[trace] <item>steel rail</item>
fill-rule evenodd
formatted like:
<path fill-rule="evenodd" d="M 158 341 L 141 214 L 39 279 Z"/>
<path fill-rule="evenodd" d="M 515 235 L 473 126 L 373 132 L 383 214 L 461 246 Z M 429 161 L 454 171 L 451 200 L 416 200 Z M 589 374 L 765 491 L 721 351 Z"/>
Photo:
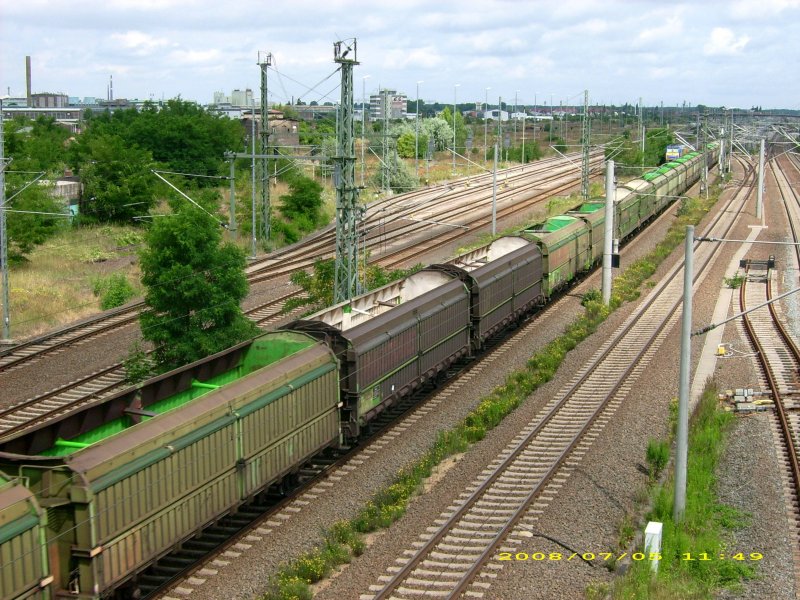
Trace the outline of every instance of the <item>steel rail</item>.
<path fill-rule="evenodd" d="M 790 470 L 794 485 L 794 491 L 796 500 L 800 501 L 800 462 L 786 411 L 783 402 L 781 391 L 772 366 L 767 358 L 764 346 L 752 323 L 749 315 L 745 314 L 742 319 L 745 329 L 755 350 L 764 375 L 770 389 L 777 414 L 784 443 L 786 447 Z M 786 332 L 777 316 L 774 306 L 770 303 L 769 308 L 774 326 L 792 354 L 797 364 L 800 364 L 800 352 Z M 746 270 L 745 278 L 740 288 L 740 305 L 743 311 L 747 310 L 746 291 L 750 269 L 749 266 Z M 770 269 L 767 269 L 767 300 L 771 299 Z"/>

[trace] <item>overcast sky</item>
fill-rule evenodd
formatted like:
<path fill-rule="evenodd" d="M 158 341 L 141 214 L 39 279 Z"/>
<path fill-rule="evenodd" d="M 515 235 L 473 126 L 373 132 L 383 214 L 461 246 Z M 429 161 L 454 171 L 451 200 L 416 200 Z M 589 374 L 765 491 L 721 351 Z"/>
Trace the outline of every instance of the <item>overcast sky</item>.
<path fill-rule="evenodd" d="M 415 97 L 420 79 L 420 98 L 452 103 L 455 91 L 459 102 L 482 101 L 487 93 L 492 104 L 501 96 L 511 103 L 516 92 L 521 103 L 581 103 L 586 88 L 593 103 L 634 103 L 642 96 L 645 105 L 688 103 L 747 108 L 756 106 L 800 109 L 800 0 L 661 1 L 517 0 L 407 0 L 359 2 L 352 0 L 235 0 L 108 0 L 102 1 L 4 0 L 0 9 L 0 94 L 25 95 L 25 55 L 32 56 L 32 92 L 60 92 L 73 96 L 106 98 L 109 76 L 113 75 L 114 98 L 171 98 L 177 95 L 203 103 L 212 102 L 214 92 L 259 87 L 258 51 L 272 52 L 275 70 L 269 72 L 270 102 L 283 102 L 293 97 L 322 102 L 339 100 L 339 74 L 334 74 L 333 41 L 357 37 L 359 66 L 354 69 L 355 99 L 385 86 Z"/>

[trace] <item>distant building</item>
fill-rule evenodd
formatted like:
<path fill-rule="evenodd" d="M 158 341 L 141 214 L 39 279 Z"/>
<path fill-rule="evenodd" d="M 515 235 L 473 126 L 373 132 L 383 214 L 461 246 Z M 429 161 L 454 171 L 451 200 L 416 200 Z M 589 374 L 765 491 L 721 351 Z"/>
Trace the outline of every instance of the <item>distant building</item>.
<path fill-rule="evenodd" d="M 234 89 L 231 94 L 230 101 L 231 106 L 237 106 L 241 107 L 252 106 L 254 102 L 253 90 L 249 88 L 244 89 L 246 90 Z"/>
<path fill-rule="evenodd" d="M 501 123 L 509 120 L 509 112 L 496 109 L 491 109 L 493 110 L 484 111 L 483 118 L 487 120 L 496 120 L 500 119 Z"/>
<path fill-rule="evenodd" d="M 252 107 L 255 100 L 253 89 L 247 88 L 243 90 L 239 89 L 235 89 L 232 91 L 230 96 L 228 96 L 222 91 L 215 91 L 213 95 L 213 104 L 219 106 L 228 105 L 239 108 L 244 107 Z"/>
<path fill-rule="evenodd" d="M 56 123 L 67 128 L 74 133 L 80 131 L 80 125 L 83 109 L 79 107 L 47 108 L 10 107 L 6 108 L 4 101 L 4 119 L 8 120 L 12 119 L 16 116 L 22 116 L 31 120 L 35 120 L 41 116 L 54 119 Z"/>
<path fill-rule="evenodd" d="M 269 123 L 270 129 L 270 143 L 280 146 L 299 146 L 299 131 L 298 122 L 293 120 L 281 118 L 273 118 L 271 110 Z"/>
<path fill-rule="evenodd" d="M 292 119 L 285 119 L 282 111 L 273 109 L 269 109 L 270 144 L 277 146 L 299 146 L 299 122 Z M 243 111 L 239 119 L 245 131 L 249 134 L 253 129 L 253 114 L 249 111 Z M 260 140 L 262 121 L 260 113 L 256 111 L 255 131 L 256 139 Z"/>
<path fill-rule="evenodd" d="M 66 94 L 52 93 L 36 93 L 31 95 L 32 108 L 65 108 L 69 106 L 69 98 Z"/>
<path fill-rule="evenodd" d="M 404 119 L 407 115 L 407 96 L 403 94 L 398 94 L 396 90 L 390 90 L 380 90 L 379 94 L 370 96 L 370 111 L 369 115 L 371 120 L 379 120 L 384 119 L 384 115 L 388 113 L 388 119 Z"/>
<path fill-rule="evenodd" d="M 337 108 L 337 106 L 331 104 L 325 105 L 319 105 L 311 104 L 309 105 L 293 105 L 292 108 L 298 115 L 299 119 L 306 121 L 311 121 L 318 119 L 329 117 L 335 119 Z"/>
<path fill-rule="evenodd" d="M 2 100 L 4 108 L 15 107 L 27 107 L 27 97 L 17 97 L 6 95 L 0 96 L 0 100 Z"/>

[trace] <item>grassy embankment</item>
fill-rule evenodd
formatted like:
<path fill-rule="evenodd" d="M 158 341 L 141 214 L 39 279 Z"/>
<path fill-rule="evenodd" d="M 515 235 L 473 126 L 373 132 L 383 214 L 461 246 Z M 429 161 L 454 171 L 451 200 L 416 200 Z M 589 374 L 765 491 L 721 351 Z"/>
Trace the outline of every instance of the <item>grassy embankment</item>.
<path fill-rule="evenodd" d="M 719 502 L 716 495 L 716 470 L 725 446 L 726 437 L 734 416 L 717 408 L 717 389 L 708 384 L 691 419 L 684 519 L 680 525 L 673 520 L 674 492 L 673 474 L 660 486 L 651 479 L 649 493 L 643 497 L 652 504 L 641 524 L 641 528 L 647 520 L 663 523 L 661 551 L 657 575 L 653 575 L 649 555 L 645 557 L 644 548 L 636 548 L 643 560 L 632 561 L 630 570 L 610 584 L 603 583 L 590 585 L 587 589 L 587 598 L 639 599 L 644 600 L 698 599 L 711 598 L 722 588 L 736 588 L 742 580 L 753 577 L 755 570 L 753 565 L 762 555 L 728 548 L 729 532 L 750 516 Z M 619 547 L 624 550 L 630 546 L 624 535 Z"/>
<path fill-rule="evenodd" d="M 564 334 L 551 342 L 542 350 L 530 358 L 525 369 L 510 373 L 504 384 L 494 389 L 464 420 L 448 430 L 440 432 L 435 443 L 414 463 L 400 470 L 390 485 L 375 494 L 354 519 L 337 522 L 334 526 L 323 532 L 323 540 L 318 547 L 286 563 L 272 579 L 264 600 L 310 599 L 313 595 L 310 585 L 326 577 L 338 566 L 361 554 L 365 547 L 364 534 L 388 527 L 405 513 L 411 500 L 420 490 L 424 481 L 444 459 L 467 450 L 469 446 L 481 440 L 536 389 L 553 377 L 567 353 L 595 331 L 610 313 L 624 304 L 638 298 L 642 287 L 664 259 L 684 241 L 686 225 L 698 223 L 719 197 L 719 189 L 707 200 L 689 200 L 682 206 L 678 217 L 663 240 L 647 256 L 634 262 L 616 279 L 610 307 L 605 307 L 599 300 L 599 292 L 584 298 L 585 312 L 566 328 Z"/>
<path fill-rule="evenodd" d="M 131 227 L 99 226 L 64 230 L 32 251 L 27 263 L 12 267 L 9 276 L 11 327 L 13 337 L 17 339 L 42 333 L 47 330 L 98 312 L 101 306 L 101 297 L 95 295 L 113 274 L 123 274 L 132 285 L 137 295 L 141 293 L 136 255 L 142 240 L 141 231 Z"/>

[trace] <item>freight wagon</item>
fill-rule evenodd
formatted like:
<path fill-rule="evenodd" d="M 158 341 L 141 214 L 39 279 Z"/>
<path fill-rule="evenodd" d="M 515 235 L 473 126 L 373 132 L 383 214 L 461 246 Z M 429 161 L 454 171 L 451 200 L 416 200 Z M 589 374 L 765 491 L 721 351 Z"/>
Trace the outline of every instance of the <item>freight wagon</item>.
<path fill-rule="evenodd" d="M 543 282 L 543 294 L 548 299 L 560 289 L 572 283 L 578 275 L 589 270 L 602 259 L 604 243 L 605 199 L 598 199 L 584 204 L 576 210 L 554 217 L 524 230 L 521 235 L 540 247 L 542 256 Z M 616 188 L 614 202 L 614 230 L 616 239 L 625 240 L 633 235 L 654 218 L 698 180 L 703 169 L 702 154 L 696 152 L 647 173 L 640 179 L 634 179 Z M 709 160 L 713 163 L 718 152 L 717 144 L 713 143 L 708 146 Z"/>
<path fill-rule="evenodd" d="M 48 514 L 46 546 L 34 547 L 49 548 L 55 589 L 77 598 L 98 598 L 134 577 L 150 563 L 269 486 L 295 471 L 311 456 L 328 446 L 339 444 L 338 363 L 329 349 L 306 335 L 289 332 L 270 333 L 154 379 L 138 387 L 77 410 L 54 423 L 38 426 L 0 443 L 0 465 L 7 472 L 24 479 Z"/>
<path fill-rule="evenodd" d="M 50 583 L 54 580 L 49 571 L 48 548 L 45 535 L 47 522 L 46 513 L 29 490 L 23 486 L 19 479 L 11 478 L 0 472 L 0 599 L 5 600 L 15 599 L 46 600 L 52 599 Z"/>

